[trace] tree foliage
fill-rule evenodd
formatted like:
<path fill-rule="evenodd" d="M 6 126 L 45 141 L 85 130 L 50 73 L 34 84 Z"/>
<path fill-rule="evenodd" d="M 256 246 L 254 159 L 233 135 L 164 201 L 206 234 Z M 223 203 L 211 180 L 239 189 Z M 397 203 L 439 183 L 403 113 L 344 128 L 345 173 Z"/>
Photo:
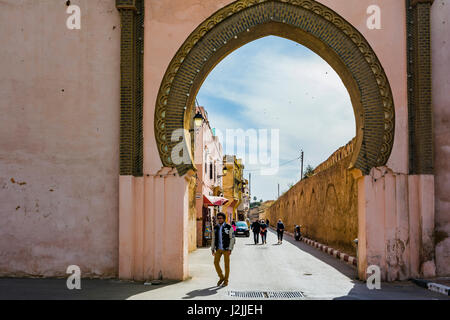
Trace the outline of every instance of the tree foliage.
<path fill-rule="evenodd" d="M 309 164 L 308 164 L 305 170 L 304 177 L 305 178 L 307 178 L 311 177 L 314 173 L 314 168 Z"/>

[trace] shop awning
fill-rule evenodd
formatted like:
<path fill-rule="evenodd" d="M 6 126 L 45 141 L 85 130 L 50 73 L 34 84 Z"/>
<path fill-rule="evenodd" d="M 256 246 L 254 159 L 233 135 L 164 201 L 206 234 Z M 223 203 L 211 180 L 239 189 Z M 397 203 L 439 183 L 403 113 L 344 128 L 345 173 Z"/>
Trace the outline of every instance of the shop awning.
<path fill-rule="evenodd" d="M 225 204 L 229 201 L 227 198 L 216 196 L 211 196 L 203 195 L 204 204 L 208 206 L 221 206 Z"/>

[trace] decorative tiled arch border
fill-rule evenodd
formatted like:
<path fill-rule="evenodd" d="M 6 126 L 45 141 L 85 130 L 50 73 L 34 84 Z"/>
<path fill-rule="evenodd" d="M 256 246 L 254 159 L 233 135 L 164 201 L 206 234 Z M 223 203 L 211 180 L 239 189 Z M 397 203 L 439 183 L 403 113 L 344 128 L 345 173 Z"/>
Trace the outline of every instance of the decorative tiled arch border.
<path fill-rule="evenodd" d="M 172 131 L 182 128 L 188 129 L 193 124 L 186 115 L 190 117 L 192 108 L 189 102 L 196 93 L 194 83 L 198 82 L 197 76 L 206 74 L 204 68 L 219 49 L 240 34 L 267 23 L 276 22 L 298 28 L 319 39 L 335 52 L 350 71 L 359 91 L 361 110 L 356 110 L 357 126 L 360 130 L 357 139 L 360 143 L 355 147 L 356 158 L 351 165 L 367 175 L 372 167 L 385 165 L 390 155 L 393 145 L 395 125 L 395 113 L 391 89 L 381 64 L 365 38 L 350 24 L 332 10 L 313 0 L 238 0 L 218 11 L 205 21 L 188 37 L 171 62 L 162 81 L 155 108 L 155 135 L 161 160 L 164 166 L 176 167 L 181 176 L 194 167 L 191 163 L 175 165 L 172 161 L 171 156 L 172 150 L 178 142 L 171 142 Z"/>

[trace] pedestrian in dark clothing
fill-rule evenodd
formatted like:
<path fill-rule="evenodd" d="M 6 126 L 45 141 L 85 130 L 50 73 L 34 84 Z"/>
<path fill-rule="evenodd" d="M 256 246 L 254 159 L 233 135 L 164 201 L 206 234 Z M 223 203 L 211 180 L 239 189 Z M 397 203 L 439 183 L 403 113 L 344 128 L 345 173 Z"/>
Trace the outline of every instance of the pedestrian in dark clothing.
<path fill-rule="evenodd" d="M 283 235 L 285 227 L 281 219 L 280 218 L 277 224 L 277 230 L 278 240 L 278 244 L 281 244 L 283 239 Z"/>
<path fill-rule="evenodd" d="M 234 232 L 232 226 L 225 222 L 226 216 L 224 213 L 219 212 L 217 215 L 218 224 L 214 228 L 212 234 L 211 248 L 214 259 L 214 263 L 219 279 L 217 286 L 227 286 L 229 278 L 230 270 L 230 256 L 235 244 L 235 237 Z M 224 258 L 225 270 L 225 275 L 224 275 L 220 266 L 220 261 L 223 254 Z"/>
<path fill-rule="evenodd" d="M 266 219 L 266 224 L 268 228 L 270 226 L 269 221 L 269 219 Z"/>
<path fill-rule="evenodd" d="M 252 223 L 251 228 L 253 232 L 254 236 L 254 240 L 256 246 L 257 245 L 259 241 L 260 228 L 260 224 L 257 220 Z"/>
<path fill-rule="evenodd" d="M 260 226 L 260 230 L 261 236 L 262 244 L 266 244 L 267 231 L 267 227 L 268 227 L 264 220 L 261 220 Z"/>

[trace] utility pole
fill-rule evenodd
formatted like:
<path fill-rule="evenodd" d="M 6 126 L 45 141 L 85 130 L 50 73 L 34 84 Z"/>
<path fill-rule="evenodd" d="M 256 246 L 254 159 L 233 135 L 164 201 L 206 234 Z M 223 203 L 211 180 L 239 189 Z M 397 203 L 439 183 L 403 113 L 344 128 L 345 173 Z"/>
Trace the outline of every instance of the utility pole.
<path fill-rule="evenodd" d="M 303 178 L 303 167 L 304 153 L 302 149 L 301 150 L 301 175 L 300 179 L 301 178 L 300 180 L 304 179 Z"/>
<path fill-rule="evenodd" d="M 249 193 L 250 203 L 251 201 L 251 173 L 249 173 Z"/>
<path fill-rule="evenodd" d="M 249 183 L 248 187 L 249 191 L 249 206 L 247 216 L 248 217 L 250 216 L 250 212 L 252 199 L 251 194 L 251 171 L 249 174 Z"/>
<path fill-rule="evenodd" d="M 280 196 L 280 185 L 278 182 L 278 199 Z"/>

